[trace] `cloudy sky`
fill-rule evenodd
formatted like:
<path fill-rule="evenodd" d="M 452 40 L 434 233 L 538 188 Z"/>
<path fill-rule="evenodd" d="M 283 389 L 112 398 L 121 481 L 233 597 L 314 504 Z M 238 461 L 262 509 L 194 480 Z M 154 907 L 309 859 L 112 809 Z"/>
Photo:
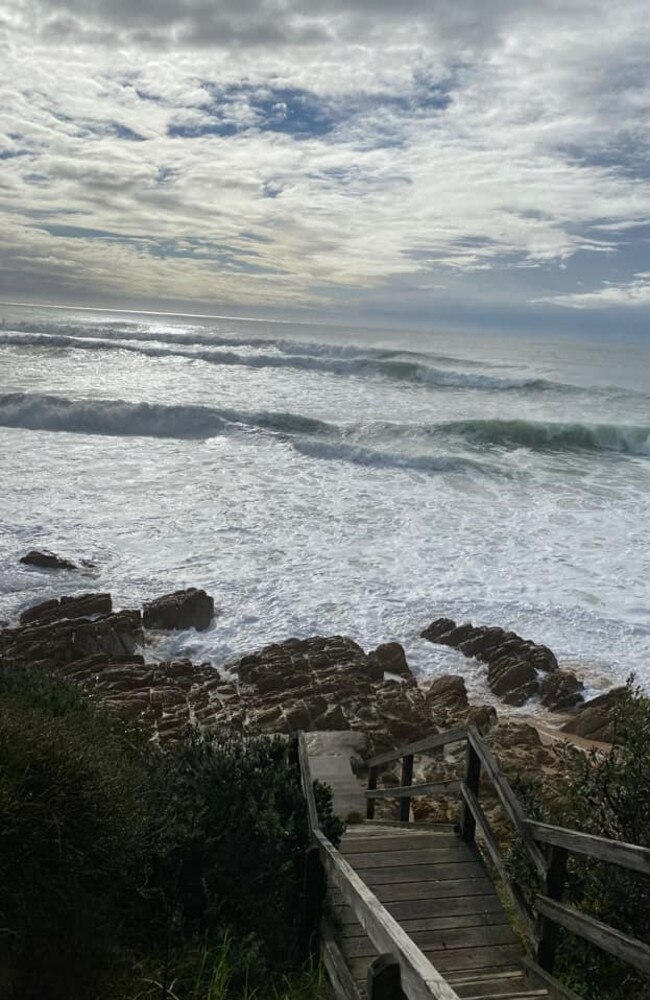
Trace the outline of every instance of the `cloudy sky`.
<path fill-rule="evenodd" d="M 539 329 L 557 326 L 641 331 L 650 319 L 649 1 L 639 0 L 299 0 L 11 0 L 0 11 L 0 299 L 7 300 L 384 322 Z"/>

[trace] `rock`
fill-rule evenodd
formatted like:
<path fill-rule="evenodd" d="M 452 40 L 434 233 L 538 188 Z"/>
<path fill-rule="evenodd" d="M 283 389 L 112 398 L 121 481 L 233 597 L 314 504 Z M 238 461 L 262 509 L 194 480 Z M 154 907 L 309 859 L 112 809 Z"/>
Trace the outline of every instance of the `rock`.
<path fill-rule="evenodd" d="M 468 700 L 466 687 L 464 679 L 458 675 L 443 675 L 434 679 L 428 686 L 426 690 L 426 701 L 434 713 L 440 709 L 450 709 L 454 711 L 461 711 L 468 708 Z"/>
<path fill-rule="evenodd" d="M 572 708 L 584 700 L 582 693 L 584 686 L 572 672 L 557 669 L 544 677 L 540 685 L 541 704 L 553 711 L 562 711 Z"/>
<path fill-rule="evenodd" d="M 522 706 L 539 688 L 535 668 L 525 660 L 513 660 L 502 665 L 490 664 L 488 671 L 488 683 L 492 691 L 506 703 L 515 706 Z"/>
<path fill-rule="evenodd" d="M 206 630 L 210 625 L 214 616 L 214 600 L 205 591 L 194 588 L 190 588 L 165 595 L 145 604 L 143 611 L 143 623 L 146 628 L 151 628 L 169 630 L 182 630 L 192 628 L 199 630 Z"/>
<path fill-rule="evenodd" d="M 382 673 L 382 680 L 384 672 L 392 673 L 404 678 L 409 681 L 414 681 L 415 679 L 408 664 L 403 647 L 398 642 L 389 642 L 380 645 L 375 650 L 370 652 L 368 655 L 370 661 L 379 665 Z"/>
<path fill-rule="evenodd" d="M 613 742 L 615 738 L 615 723 L 616 711 L 620 702 L 625 696 L 627 692 L 627 687 L 617 687 L 596 698 L 585 703 L 576 716 L 562 726 L 562 731 L 580 737 L 605 742 Z"/>
<path fill-rule="evenodd" d="M 21 557 L 20 562 L 27 565 L 35 566 L 40 568 L 73 570 L 77 568 L 76 564 L 69 560 L 58 556 L 54 553 L 48 550 L 30 550 L 25 556 Z"/>
<path fill-rule="evenodd" d="M 140 612 L 127 610 L 90 621 L 86 619 L 67 619 L 43 623 L 32 623 L 4 630 L 0 635 L 0 661 L 17 666 L 57 668 L 68 663 L 96 654 L 118 657 L 133 654 L 137 646 L 143 643 Z"/>
<path fill-rule="evenodd" d="M 456 623 L 452 619 L 446 618 L 441 618 L 435 620 L 426 628 L 419 635 L 431 642 L 436 642 L 439 635 L 449 632 L 456 627 Z"/>
<path fill-rule="evenodd" d="M 469 657 L 488 658 L 484 655 L 493 650 L 503 642 L 506 634 L 503 629 L 496 627 L 497 628 L 477 629 L 475 635 L 461 643 L 458 647 L 463 654 Z"/>
<path fill-rule="evenodd" d="M 20 615 L 20 624 L 27 624 L 31 622 L 45 622 L 58 620 L 66 618 L 70 619 L 101 615 L 108 615 L 112 613 L 112 602 L 111 595 L 107 593 L 100 593 L 96 594 L 86 594 L 75 597 L 63 597 L 44 602 L 27 610 Z"/>
<path fill-rule="evenodd" d="M 439 644 L 450 646 L 456 648 L 463 642 L 476 635 L 478 630 L 470 623 L 464 623 L 453 628 L 446 632 L 439 635 L 435 641 Z"/>

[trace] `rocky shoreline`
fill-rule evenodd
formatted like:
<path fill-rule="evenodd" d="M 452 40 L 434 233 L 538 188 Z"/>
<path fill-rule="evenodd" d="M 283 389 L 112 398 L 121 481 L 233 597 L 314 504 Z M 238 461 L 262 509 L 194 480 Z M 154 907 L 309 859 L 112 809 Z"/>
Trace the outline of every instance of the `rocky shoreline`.
<path fill-rule="evenodd" d="M 485 733 L 507 774 L 534 775 L 557 766 L 554 755 L 533 724 L 509 718 L 507 705 L 525 705 L 532 697 L 568 718 L 557 734 L 605 741 L 612 739 L 612 712 L 622 689 L 616 688 L 586 703 L 577 676 L 561 669 L 552 651 L 504 629 L 458 625 L 450 619 L 437 619 L 422 631 L 423 638 L 452 647 L 486 665 L 487 683 L 504 704 L 504 712 L 487 704 L 470 704 L 463 675 L 451 674 L 428 679 L 414 677 L 400 643 L 385 643 L 368 652 L 346 636 L 316 636 L 305 639 L 290 638 L 240 657 L 220 669 L 185 659 L 155 661 L 151 645 L 172 630 L 210 627 L 215 612 L 213 599 L 203 591 L 192 588 L 165 595 L 139 609 L 115 610 L 109 593 L 85 593 L 47 601 L 23 611 L 18 622 L 0 630 L 0 662 L 20 669 L 51 669 L 98 699 L 107 708 L 144 726 L 154 741 L 167 746 L 186 738 L 192 729 L 291 734 L 299 731 L 354 730 L 365 734 L 366 756 L 420 737 L 435 730 L 472 723 Z M 455 761 L 422 764 L 422 780 L 437 780 Z"/>

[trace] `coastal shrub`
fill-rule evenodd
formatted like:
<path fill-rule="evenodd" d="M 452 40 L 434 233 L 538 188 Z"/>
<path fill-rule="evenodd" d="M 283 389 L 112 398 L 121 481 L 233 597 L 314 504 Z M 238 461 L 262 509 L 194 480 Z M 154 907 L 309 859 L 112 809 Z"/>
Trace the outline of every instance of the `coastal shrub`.
<path fill-rule="evenodd" d="M 268 967 L 295 965 L 299 960 L 299 928 L 303 910 L 303 864 L 308 842 L 307 815 L 297 767 L 290 762 L 285 740 L 228 733 L 205 737 L 195 736 L 164 758 L 165 777 L 161 784 L 166 834 L 165 853 L 153 878 L 165 901 L 171 934 L 183 938 L 201 931 L 217 934 L 227 927 L 238 937 L 251 937 L 260 944 L 256 960 L 258 979 Z M 316 795 L 321 821 L 328 836 L 337 843 L 342 827 L 331 811 L 331 793 L 323 786 L 316 786 Z"/>
<path fill-rule="evenodd" d="M 0 1000 L 96 1000 L 139 995 L 146 981 L 162 983 L 158 996 L 167 996 L 174 978 L 186 990 L 197 940 L 205 954 L 219 957 L 203 970 L 210 982 L 224 966 L 224 940 L 228 944 L 228 989 L 235 997 L 264 983 L 268 974 L 284 973 L 299 966 L 298 930 L 303 906 L 302 874 L 308 822 L 297 769 L 290 761 L 286 742 L 229 735 L 195 738 L 165 754 L 150 744 L 139 729 L 106 712 L 73 687 L 41 672 L 0 669 Z M 332 816 L 330 791 L 320 786 L 316 791 L 323 825 L 332 840 L 340 836 L 340 822 Z"/>
<path fill-rule="evenodd" d="M 539 820 L 650 848 L 650 701 L 629 679 L 625 695 L 617 707 L 614 721 L 615 743 L 608 753 L 595 748 L 587 752 L 569 743 L 557 744 L 559 786 L 548 791 L 540 784 L 517 790 L 524 797 L 528 814 Z M 650 943 L 650 879 L 634 872 L 570 853 L 563 901 L 632 937 Z M 647 1000 L 650 985 L 634 969 L 565 930 L 560 931 L 555 974 L 586 1000 Z M 518 847 L 511 852 L 510 863 L 515 876 L 531 899 L 540 888 Z"/>
<path fill-rule="evenodd" d="M 102 712 L 72 688 L 42 674 L 4 669 L 0 670 L 0 996 L 21 1000 L 93 997 L 118 955 L 124 925 L 133 914 L 133 902 L 146 885 L 148 856 L 155 850 L 148 801 L 151 754 L 142 735 Z"/>

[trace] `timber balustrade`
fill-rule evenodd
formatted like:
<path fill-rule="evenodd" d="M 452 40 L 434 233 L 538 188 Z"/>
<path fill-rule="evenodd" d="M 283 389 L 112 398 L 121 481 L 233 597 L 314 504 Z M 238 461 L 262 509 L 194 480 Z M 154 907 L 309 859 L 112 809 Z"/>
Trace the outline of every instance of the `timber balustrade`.
<path fill-rule="evenodd" d="M 298 736 L 298 756 L 304 794 L 306 799 L 312 847 L 308 855 L 305 871 L 305 935 L 313 954 L 317 955 L 320 947 L 325 965 L 338 995 L 354 1000 L 358 993 L 333 934 L 327 926 L 320 926 L 325 883 L 338 889 L 377 950 L 378 958 L 369 969 L 367 983 L 367 1000 L 460 1000 L 455 992 L 321 830 L 315 800 L 313 782 L 304 734 Z"/>
<path fill-rule="evenodd" d="M 373 820 L 377 798 L 395 798 L 399 800 L 400 821 L 409 823 L 411 798 L 425 795 L 449 796 L 460 792 L 460 818 L 457 831 L 468 844 L 474 845 L 478 827 L 483 848 L 503 884 L 536 956 L 538 965 L 548 974 L 553 971 L 559 926 L 563 927 L 629 964 L 650 978 L 650 946 L 586 915 L 561 901 L 566 879 L 568 853 L 575 853 L 635 871 L 650 878 L 650 849 L 624 843 L 534 821 L 527 818 L 517 797 L 476 728 L 470 727 L 435 734 L 395 750 L 377 756 L 368 761 L 367 819 Z M 504 812 L 525 848 L 539 880 L 540 889 L 531 911 L 519 886 L 515 883 L 499 850 L 497 839 L 479 800 L 481 773 L 488 777 Z M 441 751 L 447 744 L 466 741 L 466 757 L 463 780 L 421 784 L 412 784 L 414 756 Z M 377 788 L 383 766 L 399 760 L 402 766 L 400 786 Z"/>

